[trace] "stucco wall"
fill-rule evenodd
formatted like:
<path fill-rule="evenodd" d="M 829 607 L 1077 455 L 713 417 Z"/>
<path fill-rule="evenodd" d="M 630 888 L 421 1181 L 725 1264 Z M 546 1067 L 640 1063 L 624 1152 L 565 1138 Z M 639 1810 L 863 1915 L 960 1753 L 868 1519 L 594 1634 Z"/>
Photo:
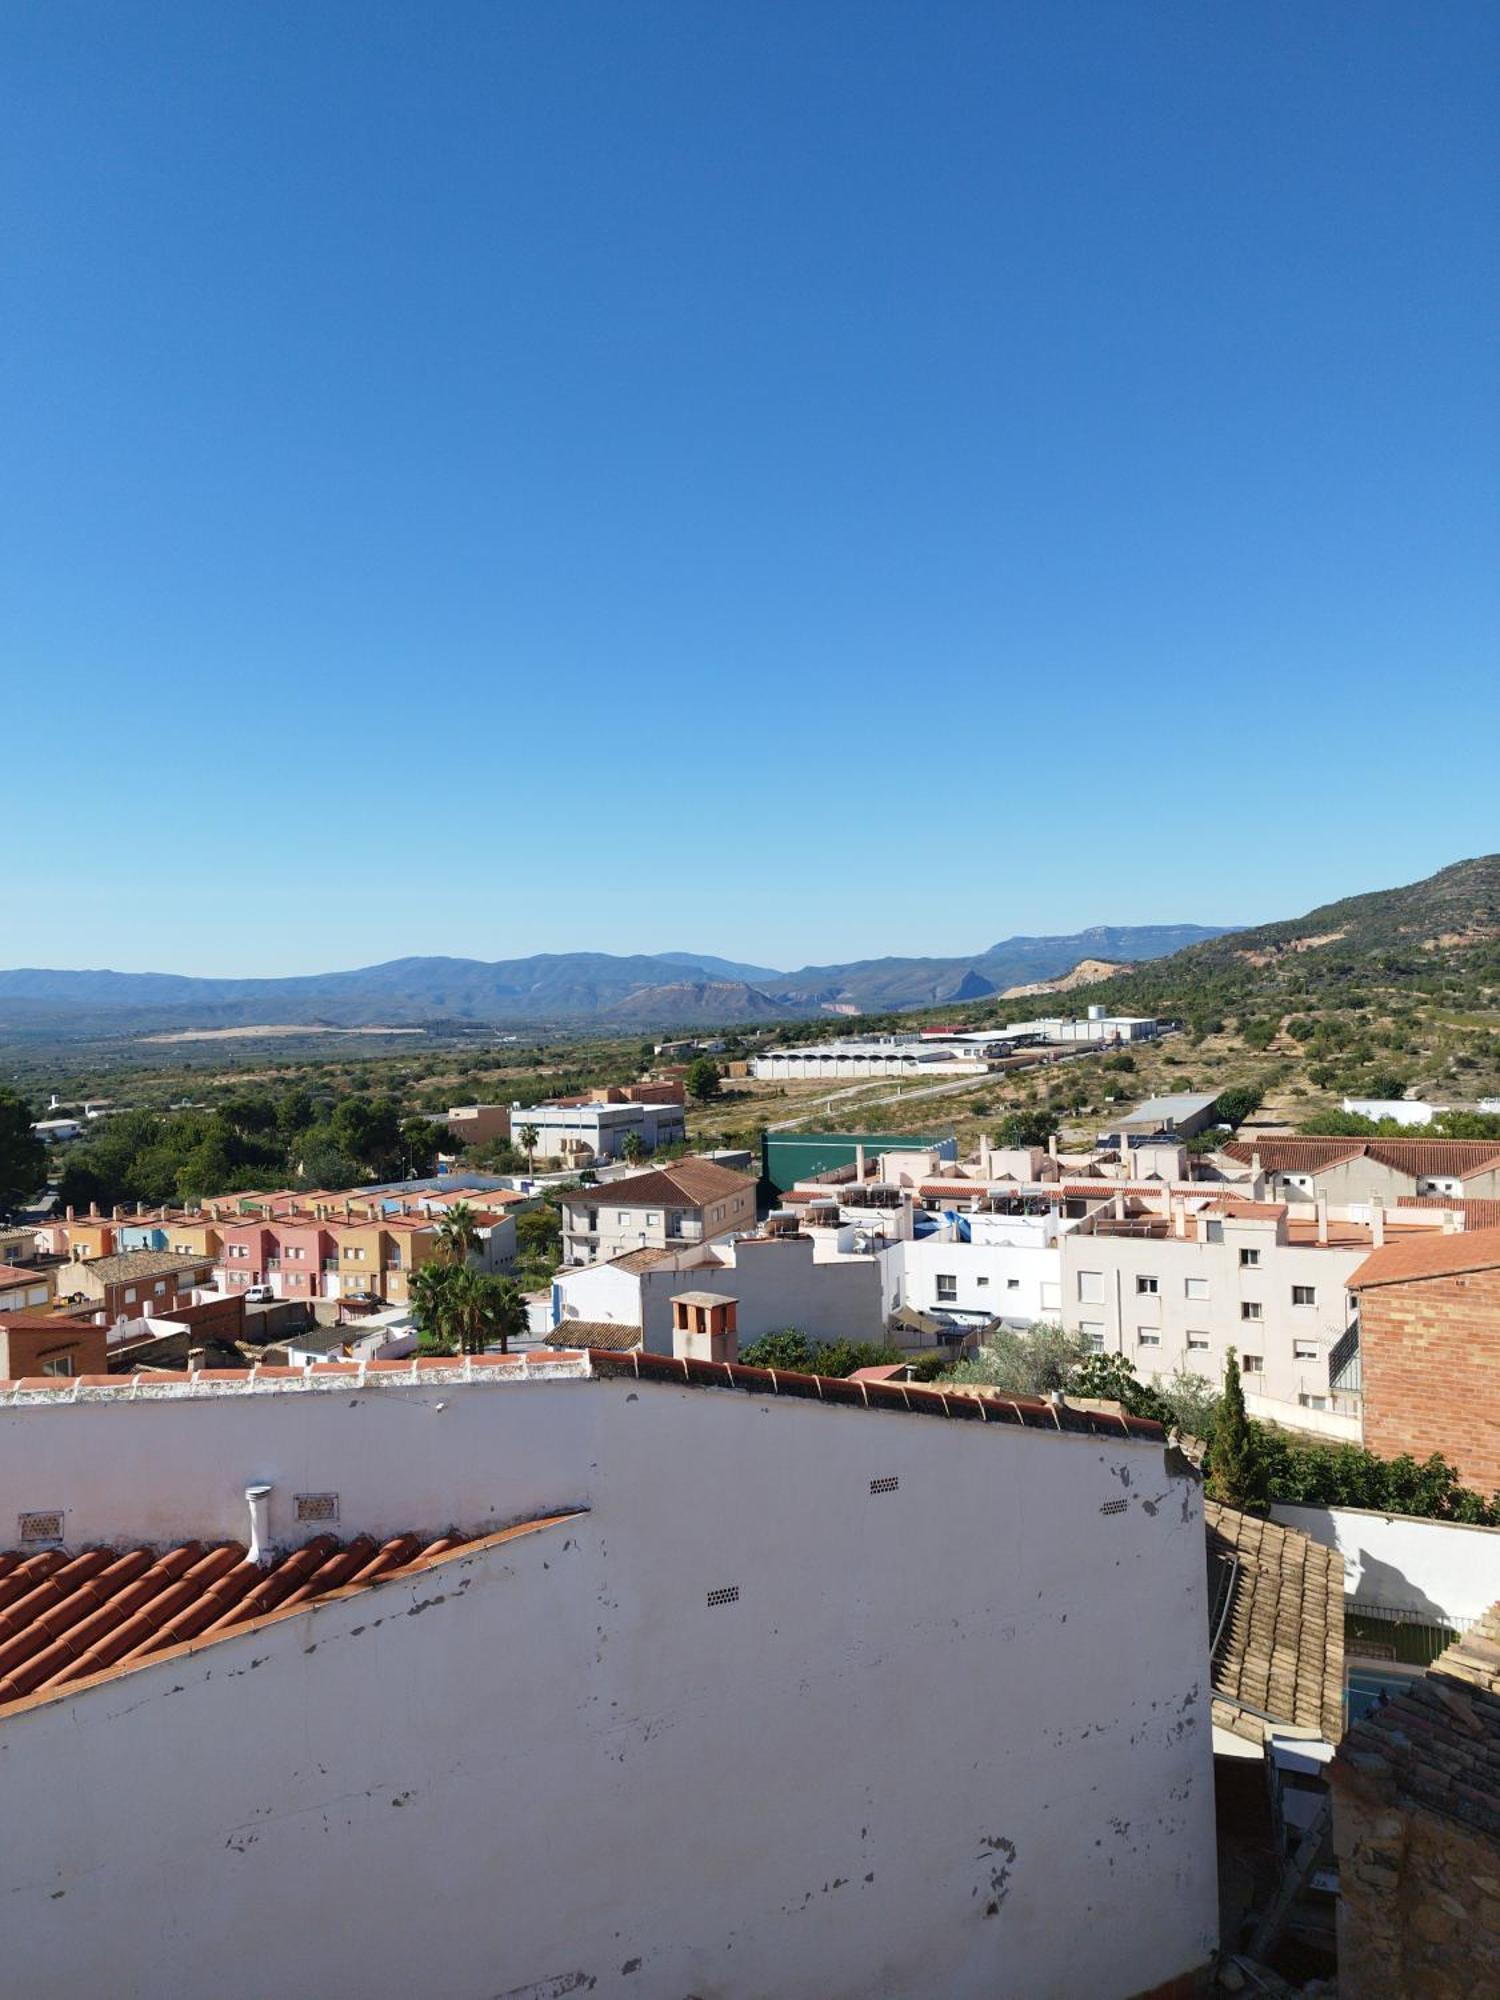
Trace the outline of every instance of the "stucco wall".
<path fill-rule="evenodd" d="M 1345 1559 L 1346 1593 L 1352 1610 L 1364 1606 L 1410 1613 L 1425 1620 L 1461 1625 L 1481 1616 L 1500 1596 L 1500 1530 L 1379 1513 L 1366 1510 L 1274 1504 L 1271 1517 L 1305 1533 L 1322 1545 L 1337 1548 Z"/>
<path fill-rule="evenodd" d="M 246 1478 L 340 1488 L 342 1532 L 492 1520 L 586 1504 L 585 1519 L 287 1619 L 0 1720 L 6 1982 L 35 2000 L 212 1992 L 226 2000 L 418 1993 L 439 2000 L 597 1993 L 642 1996 L 1129 1996 L 1205 1961 L 1216 1931 L 1202 1512 L 1196 1480 L 1169 1472 L 1160 1445 L 1015 1431 L 649 1384 L 577 1381 L 71 1406 L 3 1412 L 0 1507 L 14 1511 L 42 1479 L 78 1529 L 237 1531 Z"/>

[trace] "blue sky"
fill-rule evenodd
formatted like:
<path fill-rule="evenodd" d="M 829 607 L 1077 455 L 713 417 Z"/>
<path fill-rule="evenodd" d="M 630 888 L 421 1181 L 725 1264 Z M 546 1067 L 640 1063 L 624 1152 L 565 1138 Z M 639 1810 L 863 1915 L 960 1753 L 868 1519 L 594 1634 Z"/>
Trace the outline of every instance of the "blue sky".
<path fill-rule="evenodd" d="M 951 951 L 1098 922 L 1256 921 L 1496 849 L 1497 181 L 1492 135 L 1500 18 L 1488 4 L 1385 5 L 754 0 L 754 4 L 123 4 L 14 0 L 0 13 L 0 205 L 7 317 L 0 385 L 0 619 L 7 921 L 0 962 L 272 975 L 430 952 L 693 948 L 785 966 L 905 951 Z"/>

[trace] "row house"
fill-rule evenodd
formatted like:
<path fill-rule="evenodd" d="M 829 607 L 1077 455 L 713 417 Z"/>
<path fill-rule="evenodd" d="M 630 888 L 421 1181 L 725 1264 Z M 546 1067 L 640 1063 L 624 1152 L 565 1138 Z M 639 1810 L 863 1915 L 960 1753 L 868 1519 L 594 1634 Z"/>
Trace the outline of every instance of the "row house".
<path fill-rule="evenodd" d="M 275 1297 L 303 1301 L 377 1297 L 394 1306 L 409 1303 L 411 1274 L 442 1254 L 438 1220 L 432 1217 L 305 1213 L 260 1217 L 220 1225 L 219 1274 L 224 1291 L 242 1294 L 254 1287 L 269 1286 Z M 475 1210 L 477 1241 L 469 1262 L 485 1273 L 502 1274 L 512 1267 L 517 1246 L 514 1217 Z"/>

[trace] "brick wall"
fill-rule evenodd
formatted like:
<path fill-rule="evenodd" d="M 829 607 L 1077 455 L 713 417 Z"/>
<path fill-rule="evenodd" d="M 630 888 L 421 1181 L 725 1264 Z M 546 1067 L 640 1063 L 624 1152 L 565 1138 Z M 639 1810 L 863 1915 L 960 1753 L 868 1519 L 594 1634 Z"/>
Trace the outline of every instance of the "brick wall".
<path fill-rule="evenodd" d="M 1420 1460 L 1437 1451 L 1458 1467 L 1462 1481 L 1487 1496 L 1500 1490 L 1500 1269 L 1369 1287 L 1361 1293 L 1361 1352 L 1364 1442 L 1370 1450 L 1389 1458 L 1407 1451 Z"/>
<path fill-rule="evenodd" d="M 1500 1991 L 1500 1851 L 1493 1840 L 1395 1794 L 1390 1785 L 1351 1770 L 1341 1761 L 1331 1767 L 1335 1810 L 1334 1843 L 1339 1866 L 1338 1991 L 1349 2000 L 1471 2000 Z"/>

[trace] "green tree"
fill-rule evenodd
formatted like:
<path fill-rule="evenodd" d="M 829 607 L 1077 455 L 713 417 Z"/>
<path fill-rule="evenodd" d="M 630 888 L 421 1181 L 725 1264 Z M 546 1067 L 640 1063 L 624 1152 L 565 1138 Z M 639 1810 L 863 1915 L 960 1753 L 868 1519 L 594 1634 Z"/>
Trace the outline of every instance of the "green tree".
<path fill-rule="evenodd" d="M 437 1224 L 436 1235 L 438 1246 L 447 1264 L 454 1267 L 465 1265 L 479 1242 L 479 1227 L 473 1210 L 467 1203 L 459 1202 L 448 1209 Z"/>
<path fill-rule="evenodd" d="M 9 1212 L 33 1200 L 46 1183 L 46 1145 L 31 1130 L 32 1116 L 29 1106 L 13 1092 L 0 1089 L 0 1212 Z"/>
<path fill-rule="evenodd" d="M 480 1353 L 497 1342 L 502 1352 L 508 1352 L 510 1339 L 524 1336 L 528 1323 L 526 1304 L 518 1288 L 511 1281 L 462 1267 L 445 1271 L 438 1311 L 439 1323 L 461 1353 Z"/>
<path fill-rule="evenodd" d="M 1223 1394 L 1209 1444 L 1207 1490 L 1209 1498 L 1240 1510 L 1257 1511 L 1265 1507 L 1268 1494 L 1268 1468 L 1256 1430 L 1246 1412 L 1238 1356 L 1232 1347 L 1227 1354 Z"/>
<path fill-rule="evenodd" d="M 994 1130 L 993 1141 L 997 1147 L 1009 1149 L 1030 1149 L 1047 1147 L 1054 1129 L 1054 1118 L 1048 1110 L 1015 1110 L 1001 1118 Z"/>
<path fill-rule="evenodd" d="M 627 1164 L 638 1165 L 646 1158 L 646 1149 L 639 1132 L 631 1131 L 626 1135 L 621 1147 L 621 1156 Z"/>
<path fill-rule="evenodd" d="M 978 1354 L 954 1365 L 952 1380 L 993 1387 L 1014 1395 L 1043 1396 L 1064 1388 L 1087 1353 L 1082 1337 L 1068 1332 L 1056 1324 L 1039 1323 L 1022 1333 L 1002 1329 L 989 1336 Z"/>
<path fill-rule="evenodd" d="M 700 1056 L 689 1067 L 685 1081 L 688 1094 L 697 1102 L 708 1102 L 720 1095 L 721 1075 L 718 1065 L 709 1056 Z"/>
<path fill-rule="evenodd" d="M 534 1123 L 526 1123 L 521 1127 L 517 1136 L 519 1144 L 527 1159 L 528 1172 L 534 1173 L 535 1169 L 534 1155 L 539 1139 L 539 1131 Z"/>
<path fill-rule="evenodd" d="M 1214 1107 L 1215 1116 L 1220 1121 L 1237 1128 L 1261 1106 L 1263 1094 L 1256 1086 L 1247 1084 L 1228 1088 L 1219 1094 Z"/>

